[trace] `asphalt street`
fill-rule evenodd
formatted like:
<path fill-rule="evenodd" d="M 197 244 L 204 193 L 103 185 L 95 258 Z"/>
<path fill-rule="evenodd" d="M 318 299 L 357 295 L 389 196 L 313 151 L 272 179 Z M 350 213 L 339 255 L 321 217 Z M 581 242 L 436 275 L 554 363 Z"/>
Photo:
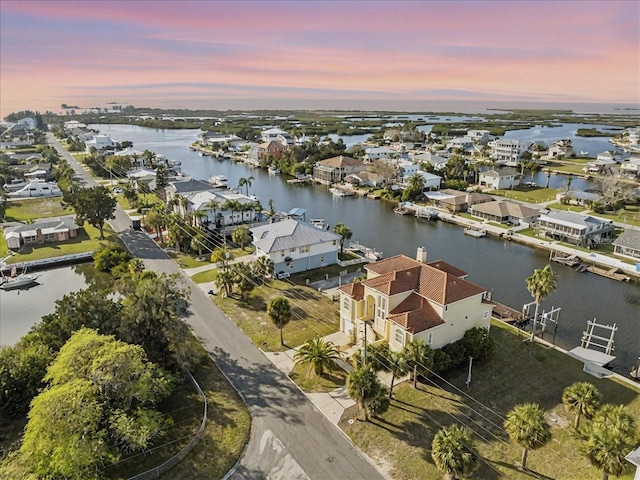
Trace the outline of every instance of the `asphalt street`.
<path fill-rule="evenodd" d="M 191 303 L 185 320 L 221 370 L 244 399 L 252 418 L 251 437 L 239 466 L 226 477 L 233 479 L 325 479 L 329 480 L 352 479 L 365 479 L 372 480 L 385 478 L 365 456 L 327 419 L 322 415 L 288 377 L 278 370 L 266 357 L 211 301 L 146 234 L 131 229 L 129 216 L 118 206 L 115 217 L 110 223 L 131 253 L 142 260 L 149 270 L 171 274 L 178 273 L 191 291 Z M 48 134 L 50 142 L 73 167 L 84 187 L 98 184 L 59 143 L 52 134 Z"/>

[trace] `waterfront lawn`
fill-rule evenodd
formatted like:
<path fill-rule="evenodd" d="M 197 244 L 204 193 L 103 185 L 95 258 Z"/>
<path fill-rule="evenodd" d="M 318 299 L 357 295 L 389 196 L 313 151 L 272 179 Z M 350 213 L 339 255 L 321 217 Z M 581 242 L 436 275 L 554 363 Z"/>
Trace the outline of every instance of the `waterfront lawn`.
<path fill-rule="evenodd" d="M 242 301 L 239 294 L 234 292 L 233 298 L 226 298 L 219 294 L 213 298 L 214 302 L 253 342 L 258 347 L 268 351 L 283 351 L 300 345 L 311 339 L 324 336 L 336 332 L 339 327 L 338 312 L 333 302 L 327 297 L 308 287 L 293 285 L 289 282 L 272 279 L 265 285 L 257 287 L 249 293 L 247 302 Z M 283 328 L 285 347 L 280 346 L 280 331 L 275 326 L 266 311 L 269 302 L 278 297 L 284 297 L 288 299 L 292 308 L 292 317 L 290 322 Z"/>
<path fill-rule="evenodd" d="M 166 474 L 170 478 L 222 478 L 233 466 L 240 457 L 249 436 L 251 419 L 246 407 L 237 393 L 225 378 L 197 340 L 191 336 L 188 347 L 200 357 L 200 364 L 191 372 L 207 397 L 208 403 L 208 419 L 202 439 L 186 457 Z M 192 439 L 200 425 L 203 413 L 202 397 L 196 392 L 190 381 L 186 379 L 162 406 L 163 411 L 170 412 L 175 423 L 167 429 L 167 435 L 157 442 L 158 446 L 145 455 L 136 455 L 131 460 L 125 461 L 107 470 L 108 478 L 129 478 L 133 473 L 141 472 L 159 465 L 176 453 Z"/>
<path fill-rule="evenodd" d="M 322 376 L 316 375 L 312 366 L 308 365 L 304 367 L 299 365 L 295 365 L 289 376 L 300 388 L 306 392 L 329 392 L 346 384 L 347 373 L 341 368 L 334 364 L 333 368 L 324 372 Z"/>
<path fill-rule="evenodd" d="M 583 372 L 581 363 L 555 350 L 526 341 L 527 335 L 519 334 L 505 324 L 493 322 L 490 335 L 496 341 L 496 348 L 489 360 L 473 365 L 473 376 L 470 388 L 466 388 L 467 368 L 462 368 L 444 376 L 455 388 L 435 379 L 424 380 L 417 391 L 407 381 L 394 389 L 394 398 L 389 411 L 367 423 L 358 420 L 350 426 L 346 420 L 355 414 L 355 410 L 346 412 L 340 425 L 355 444 L 380 464 L 385 465 L 390 478 L 402 480 L 442 477 L 431 459 L 431 442 L 442 425 L 463 424 L 475 431 L 474 437 L 483 461 L 473 478 L 494 479 L 502 478 L 529 479 L 533 477 L 576 480 L 598 478 L 603 475 L 577 452 L 581 442 L 575 438 L 572 427 L 573 415 L 567 413 L 561 402 L 562 390 L 576 381 L 586 381 L 595 385 L 601 392 L 605 403 L 623 404 L 636 419 L 640 419 L 640 389 L 624 385 L 615 380 L 598 379 Z M 553 439 L 544 448 L 529 452 L 527 465 L 531 472 L 521 471 L 518 467 L 522 449 L 509 440 L 502 427 L 505 415 L 515 406 L 527 402 L 537 402 L 548 412 L 546 416 L 552 427 Z M 484 408 L 468 398 L 467 394 L 488 407 Z M 632 474 L 620 477 L 631 480 Z"/>
<path fill-rule="evenodd" d="M 18 254 L 11 256 L 7 261 L 8 264 L 18 263 L 26 261 L 37 260 L 65 255 L 94 251 L 100 249 L 103 244 L 115 242 L 119 243 L 118 237 L 111 229 L 109 225 L 105 224 L 104 231 L 105 240 L 99 240 L 99 230 L 86 223 L 79 231 L 77 237 L 65 242 L 48 243 L 40 245 L 28 245 L 23 247 Z"/>
<path fill-rule="evenodd" d="M 569 211 L 581 213 L 582 212 L 588 211 L 588 208 L 584 207 L 585 206 L 571 205 L 567 205 L 560 203 L 553 203 L 555 204 L 551 204 L 547 205 L 547 208 L 552 209 L 563 211 Z"/>
<path fill-rule="evenodd" d="M 487 193 L 501 196 L 519 201 L 534 203 L 539 203 L 554 200 L 559 190 L 550 188 L 518 186 L 511 190 L 492 190 Z"/>
<path fill-rule="evenodd" d="M 615 222 L 625 223 L 636 226 L 640 226 L 640 205 L 626 205 L 616 212 L 598 213 L 593 212 L 592 214 L 595 216 L 612 220 Z"/>
<path fill-rule="evenodd" d="M 41 198 L 27 199 L 7 202 L 6 206 L 5 219 L 6 222 L 19 222 L 30 221 L 42 218 L 56 217 L 70 215 L 74 214 L 73 208 L 62 204 L 62 197 L 50 197 L 48 198 Z"/>

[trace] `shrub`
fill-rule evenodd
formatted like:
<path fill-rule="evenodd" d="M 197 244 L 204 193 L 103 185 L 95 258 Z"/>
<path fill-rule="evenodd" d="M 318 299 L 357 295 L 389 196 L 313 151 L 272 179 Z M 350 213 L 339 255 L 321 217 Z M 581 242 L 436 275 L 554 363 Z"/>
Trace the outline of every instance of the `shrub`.
<path fill-rule="evenodd" d="M 113 245 L 107 245 L 94 254 L 94 267 L 101 271 L 110 271 L 119 265 L 127 263 L 131 258 L 130 254 L 124 250 L 121 246 Z"/>

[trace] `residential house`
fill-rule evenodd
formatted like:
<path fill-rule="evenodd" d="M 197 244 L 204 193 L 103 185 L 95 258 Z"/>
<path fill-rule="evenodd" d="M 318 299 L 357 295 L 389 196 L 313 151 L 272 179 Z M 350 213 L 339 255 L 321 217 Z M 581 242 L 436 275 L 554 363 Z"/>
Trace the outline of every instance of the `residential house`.
<path fill-rule="evenodd" d="M 462 150 L 464 153 L 469 152 L 473 149 L 474 145 L 473 141 L 465 137 L 459 137 L 449 140 L 446 144 L 446 150 L 451 153 L 458 149 Z"/>
<path fill-rule="evenodd" d="M 584 172 L 603 175 L 608 174 L 612 174 L 614 168 L 617 164 L 617 162 L 611 158 L 609 158 L 605 155 L 598 155 L 598 159 L 595 161 L 587 163 L 583 168 Z"/>
<path fill-rule="evenodd" d="M 341 236 L 330 231 L 322 229 L 300 220 L 286 219 L 251 229 L 256 257 L 267 256 L 274 262 L 274 270 L 277 274 L 283 273 L 295 273 L 335 264 L 337 263 Z"/>
<path fill-rule="evenodd" d="M 617 239 L 613 241 L 614 250 L 614 254 L 620 256 L 629 258 L 640 261 L 640 230 L 626 229 L 622 233 Z"/>
<path fill-rule="evenodd" d="M 117 146 L 117 142 L 107 135 L 98 133 L 99 134 L 94 134 L 88 139 L 84 141 L 86 147 L 86 151 L 90 152 L 93 147 L 98 151 L 113 149 Z"/>
<path fill-rule="evenodd" d="M 540 214 L 539 210 L 524 205 L 520 203 L 509 201 L 499 200 L 473 205 L 470 209 L 471 215 L 487 220 L 500 223 L 510 223 L 516 225 L 528 225 L 537 219 Z"/>
<path fill-rule="evenodd" d="M 424 196 L 428 198 L 437 207 L 446 209 L 451 212 L 466 212 L 471 206 L 495 200 L 491 195 L 475 192 L 466 192 L 450 189 L 445 189 L 437 192 L 425 192 Z"/>
<path fill-rule="evenodd" d="M 143 168 L 137 168 L 127 172 L 127 177 L 133 184 L 134 188 L 138 191 L 142 191 L 151 192 L 155 191 L 157 187 L 156 182 L 157 175 L 155 170 Z"/>
<path fill-rule="evenodd" d="M 442 177 L 417 169 L 413 171 L 408 171 L 403 168 L 403 175 L 399 178 L 399 182 L 402 187 L 407 187 L 409 183 L 409 179 L 414 175 L 417 174 L 421 176 L 423 180 L 424 187 L 423 191 L 426 190 L 438 190 L 442 181 Z"/>
<path fill-rule="evenodd" d="M 588 209 L 591 205 L 598 202 L 602 199 L 601 195 L 596 193 L 583 191 L 576 191 L 572 190 L 559 193 L 556 196 L 556 198 L 559 202 L 568 204 L 569 205 L 574 205 L 583 206 Z"/>
<path fill-rule="evenodd" d="M 545 214 L 541 214 L 537 221 L 533 224 L 538 235 L 580 246 L 590 248 L 596 246 L 600 243 L 609 243 L 614 236 L 615 228 L 611 220 L 606 220 L 583 214 L 567 211 L 562 211 L 552 210 Z"/>
<path fill-rule="evenodd" d="M 439 348 L 462 338 L 466 331 L 474 327 L 490 328 L 492 304 L 487 301 L 488 294 L 487 290 L 464 279 L 467 273 L 443 261 L 426 263 L 426 250 L 419 248 L 417 260 L 400 255 L 365 265 L 367 276 L 365 280 L 340 287 L 340 330 L 348 334 L 355 332 L 358 341 L 362 341 L 365 328 L 367 332 L 366 342 L 387 341 L 391 350 L 398 351 L 412 341 L 421 340 L 432 348 Z"/>
<path fill-rule="evenodd" d="M 560 139 L 562 140 L 557 140 L 550 145 L 548 149 L 548 158 L 567 158 L 571 156 L 574 152 L 572 142 L 570 139 Z"/>
<path fill-rule="evenodd" d="M 377 160 L 384 159 L 394 156 L 398 154 L 398 152 L 390 148 L 386 147 L 366 147 L 365 150 L 365 154 L 364 158 L 366 162 L 371 163 Z"/>
<path fill-rule="evenodd" d="M 7 243 L 8 248 L 12 250 L 18 250 L 27 245 L 41 245 L 46 243 L 67 241 L 72 238 L 76 238 L 80 227 L 76 224 L 73 216 L 64 216 L 66 217 L 38 219 L 31 223 L 27 224 L 6 227 L 4 231 L 4 237 Z"/>
<path fill-rule="evenodd" d="M 468 130 L 465 138 L 471 141 L 475 145 L 486 145 L 493 138 L 489 130 Z"/>
<path fill-rule="evenodd" d="M 521 177 L 519 173 L 512 170 L 488 170 L 490 171 L 480 172 L 478 177 L 480 186 L 488 187 L 496 190 L 507 189 L 520 185 Z"/>
<path fill-rule="evenodd" d="M 8 197 L 38 197 L 59 196 L 63 194 L 55 182 L 41 182 L 37 180 L 33 180 L 26 183 L 20 188 L 7 194 Z"/>
<path fill-rule="evenodd" d="M 281 159 L 285 150 L 285 146 L 280 142 L 273 140 L 268 141 L 251 147 L 248 153 L 247 162 L 254 165 L 260 165 L 265 156 L 270 155 L 276 160 Z"/>
<path fill-rule="evenodd" d="M 522 156 L 528 149 L 529 144 L 513 139 L 501 138 L 489 142 L 488 146 L 492 148 L 490 158 L 494 161 L 496 165 L 519 166 L 521 162 Z"/>
<path fill-rule="evenodd" d="M 339 183 L 343 182 L 348 175 L 361 172 L 366 169 L 362 160 L 356 159 L 346 156 L 342 155 L 319 161 L 314 168 L 313 173 L 314 181 L 325 184 Z"/>
<path fill-rule="evenodd" d="M 362 172 L 351 174 L 345 177 L 345 182 L 350 183 L 357 186 L 376 187 L 384 186 L 386 182 L 384 177 L 378 173 L 365 171 Z"/>
<path fill-rule="evenodd" d="M 444 157 L 432 154 L 432 153 L 427 152 L 425 153 L 421 153 L 413 156 L 413 161 L 418 164 L 422 163 L 426 163 L 432 165 L 435 170 L 440 170 L 446 167 L 448 159 Z"/>
<path fill-rule="evenodd" d="M 293 137 L 287 132 L 278 128 L 271 128 L 261 132 L 261 138 L 263 143 L 268 143 L 274 141 L 281 143 L 285 147 L 288 145 L 293 144 Z"/>
<path fill-rule="evenodd" d="M 32 165 L 27 165 L 28 169 L 26 173 L 24 173 L 25 178 L 29 180 L 36 180 L 40 182 L 46 182 L 52 179 L 51 172 L 51 163 L 42 163 L 38 164 Z"/>
<path fill-rule="evenodd" d="M 605 151 L 598 154 L 596 158 L 597 161 L 602 161 L 610 163 L 610 162 L 619 163 L 622 161 L 623 157 L 622 153 L 618 151 L 611 150 L 609 151 Z"/>
<path fill-rule="evenodd" d="M 628 160 L 620 164 L 620 172 L 626 175 L 634 176 L 636 177 L 640 177 L 640 157 L 636 156 L 631 156 Z"/>

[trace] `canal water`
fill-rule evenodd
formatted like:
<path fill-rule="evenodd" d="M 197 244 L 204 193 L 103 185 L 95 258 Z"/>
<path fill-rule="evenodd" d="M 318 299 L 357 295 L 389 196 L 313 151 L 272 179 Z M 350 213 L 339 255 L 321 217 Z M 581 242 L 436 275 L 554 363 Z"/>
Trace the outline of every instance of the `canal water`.
<path fill-rule="evenodd" d="M 42 317 L 55 312 L 55 301 L 62 298 L 66 294 L 84 289 L 91 283 L 100 282 L 98 286 L 104 287 L 109 278 L 106 274 L 96 274 L 92 264 L 84 264 L 55 268 L 42 271 L 34 272 L 40 276 L 36 285 L 28 289 L 19 289 L 7 291 L 0 289 L 0 346 L 13 345 L 25 334 L 29 331 L 32 326 L 40 321 Z"/>
<path fill-rule="evenodd" d="M 489 289 L 496 300 L 518 309 L 532 300 L 524 281 L 537 268 L 541 268 L 548 263 L 548 254 L 530 247 L 488 237 L 478 239 L 464 235 L 462 228 L 442 222 L 431 222 L 393 214 L 393 204 L 359 197 L 334 198 L 325 186 L 313 185 L 292 186 L 286 183 L 286 177 L 270 175 L 264 170 L 237 163 L 200 156 L 187 148 L 196 138 L 200 130 L 161 130 L 125 125 L 97 125 L 96 128 L 119 141 L 130 140 L 138 150 L 148 149 L 182 162 L 182 171 L 194 177 L 205 180 L 214 175 L 224 174 L 229 180 L 230 187 L 237 186 L 240 178 L 254 177 L 249 193 L 258 196 L 264 206 L 272 199 L 276 210 L 286 211 L 298 207 L 307 209 L 306 218 L 323 218 L 332 226 L 340 222 L 346 224 L 353 233 L 352 239 L 381 251 L 386 258 L 401 253 L 415 258 L 417 246 L 426 246 L 429 260 L 442 259 L 467 271 L 470 280 Z M 578 346 L 588 320 L 597 319 L 600 323 L 617 325 L 618 329 L 615 340 L 617 358 L 612 367 L 626 376 L 640 355 L 640 285 L 636 283 L 621 283 L 587 273 L 577 273 L 570 267 L 554 264 L 553 268 L 558 272 L 558 287 L 542 304 L 543 309 L 562 308 L 555 342 L 566 348 Z"/>

